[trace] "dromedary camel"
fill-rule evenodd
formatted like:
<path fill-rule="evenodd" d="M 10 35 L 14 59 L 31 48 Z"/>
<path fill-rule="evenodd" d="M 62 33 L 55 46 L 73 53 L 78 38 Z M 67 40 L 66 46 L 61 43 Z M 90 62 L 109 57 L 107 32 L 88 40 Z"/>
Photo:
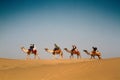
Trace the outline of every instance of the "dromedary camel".
<path fill-rule="evenodd" d="M 80 58 L 81 58 L 80 52 L 77 50 L 71 51 L 73 50 L 69 50 L 66 48 L 64 48 L 64 50 L 71 54 L 70 57 L 70 59 L 74 57 L 73 55 L 76 54 L 77 55 L 77 59 Z"/>
<path fill-rule="evenodd" d="M 45 48 L 45 51 L 49 53 L 52 53 L 53 55 L 54 60 L 56 58 L 55 55 L 58 54 L 60 55 L 60 59 L 63 58 L 63 53 L 61 49 L 57 50 L 54 52 L 54 50 L 50 50 L 47 48 Z"/>
<path fill-rule="evenodd" d="M 23 52 L 27 54 L 27 55 L 26 59 L 30 59 L 30 54 L 34 54 L 34 59 L 37 59 L 37 56 L 39 60 L 39 56 L 36 49 L 31 52 L 27 49 L 25 47 L 21 47 L 21 49 Z"/>
<path fill-rule="evenodd" d="M 99 51 L 93 52 L 95 51 L 88 52 L 87 50 L 83 50 L 85 53 L 91 56 L 91 60 L 93 57 L 95 60 L 95 56 L 98 56 L 99 59 L 101 59 L 101 53 Z"/>

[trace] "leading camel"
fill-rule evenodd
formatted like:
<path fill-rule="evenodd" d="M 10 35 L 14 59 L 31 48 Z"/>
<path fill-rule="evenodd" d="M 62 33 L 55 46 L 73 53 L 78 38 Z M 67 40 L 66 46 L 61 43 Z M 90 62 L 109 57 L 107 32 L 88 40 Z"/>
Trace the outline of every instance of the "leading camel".
<path fill-rule="evenodd" d="M 64 50 L 71 54 L 70 57 L 70 59 L 74 57 L 73 56 L 75 53 L 77 55 L 77 59 L 80 58 L 81 58 L 80 52 L 77 50 L 72 50 L 74 51 L 70 50 L 66 49 L 68 48 L 64 48 Z"/>
<path fill-rule="evenodd" d="M 30 51 L 24 47 L 21 47 L 21 49 L 23 52 L 27 54 L 27 55 L 26 59 L 30 59 L 30 54 L 34 54 L 34 59 L 37 59 L 37 56 L 39 60 L 39 56 L 36 49 L 32 51 Z"/>
<path fill-rule="evenodd" d="M 91 60 L 93 57 L 95 60 L 95 56 L 98 56 L 99 59 L 101 59 L 101 53 L 98 51 L 94 51 L 88 52 L 87 50 L 83 50 L 85 53 L 91 56 Z"/>
<path fill-rule="evenodd" d="M 50 50 L 47 48 L 45 48 L 45 51 L 49 53 L 52 53 L 54 58 L 56 58 L 55 55 L 59 54 L 61 59 L 62 57 L 63 59 L 63 53 L 61 49 L 54 51 L 55 50 Z"/>

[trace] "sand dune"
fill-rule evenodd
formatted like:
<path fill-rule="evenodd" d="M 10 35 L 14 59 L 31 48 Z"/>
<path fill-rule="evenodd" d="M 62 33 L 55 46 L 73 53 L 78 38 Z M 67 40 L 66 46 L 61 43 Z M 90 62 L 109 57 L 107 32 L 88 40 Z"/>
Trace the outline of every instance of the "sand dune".
<path fill-rule="evenodd" d="M 0 80 L 120 80 L 120 58 L 112 58 L 110 59 L 97 60 L 87 59 L 82 59 L 62 60 L 20 60 L 4 59 L 0 59 Z"/>

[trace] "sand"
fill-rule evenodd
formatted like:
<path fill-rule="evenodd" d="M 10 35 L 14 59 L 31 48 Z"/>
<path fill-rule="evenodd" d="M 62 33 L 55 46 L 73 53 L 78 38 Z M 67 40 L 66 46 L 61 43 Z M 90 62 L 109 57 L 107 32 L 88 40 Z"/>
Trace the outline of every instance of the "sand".
<path fill-rule="evenodd" d="M 5 59 L 1 58 L 0 61 L 0 80 L 120 80 L 120 58 L 112 58 L 99 60 L 97 59 L 75 59 L 69 60 L 71 59 L 55 60 L 21 60 L 9 59 Z"/>

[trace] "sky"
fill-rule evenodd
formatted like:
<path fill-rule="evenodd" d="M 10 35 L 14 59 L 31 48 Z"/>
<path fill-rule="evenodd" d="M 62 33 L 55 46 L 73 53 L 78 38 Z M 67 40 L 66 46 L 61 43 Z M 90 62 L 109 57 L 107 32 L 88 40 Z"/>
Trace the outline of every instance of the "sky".
<path fill-rule="evenodd" d="M 96 46 L 101 53 L 103 58 L 120 57 L 120 46 L 119 48 L 120 42 L 120 1 L 118 0 L 0 0 L 0 58 L 25 59 L 26 55 L 24 52 L 22 52 L 20 48 L 23 46 L 28 49 L 30 45 L 31 44 L 35 44 L 35 47 L 36 46 L 41 59 L 52 59 L 52 54 L 45 52 L 44 48 L 54 49 L 54 43 L 55 43 L 60 46 L 64 53 L 64 58 L 69 58 L 70 54 L 64 51 L 64 48 L 72 49 L 72 45 L 76 45 L 79 51 L 80 51 L 83 58 L 87 58 L 91 57 L 87 55 L 82 51 L 85 49 L 89 50 L 87 51 L 92 51 L 92 46 Z M 32 54 L 31 57 L 33 56 Z"/>

